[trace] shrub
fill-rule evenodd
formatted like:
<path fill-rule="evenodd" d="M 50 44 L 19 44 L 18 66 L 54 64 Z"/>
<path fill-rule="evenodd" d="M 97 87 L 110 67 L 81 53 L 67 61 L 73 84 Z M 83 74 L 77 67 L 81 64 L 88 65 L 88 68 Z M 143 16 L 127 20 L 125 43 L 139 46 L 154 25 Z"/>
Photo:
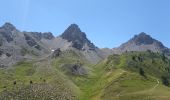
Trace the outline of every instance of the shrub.
<path fill-rule="evenodd" d="M 18 83 L 15 81 L 14 80 L 13 85 L 16 85 Z"/>
<path fill-rule="evenodd" d="M 139 73 L 141 76 L 145 76 L 145 73 L 143 69 L 141 68 L 139 69 Z"/>
<path fill-rule="evenodd" d="M 33 84 L 33 82 L 34 81 L 30 80 L 30 84 Z"/>
<path fill-rule="evenodd" d="M 160 78 L 162 79 L 162 83 L 166 86 L 169 86 L 169 79 L 168 81 L 167 77 L 163 76 Z"/>

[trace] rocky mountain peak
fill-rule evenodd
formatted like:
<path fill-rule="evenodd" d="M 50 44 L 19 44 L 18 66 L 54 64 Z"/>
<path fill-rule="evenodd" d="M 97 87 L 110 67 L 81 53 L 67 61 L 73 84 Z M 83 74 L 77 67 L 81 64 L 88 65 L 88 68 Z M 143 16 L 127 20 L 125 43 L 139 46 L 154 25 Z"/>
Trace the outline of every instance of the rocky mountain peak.
<path fill-rule="evenodd" d="M 146 34 L 146 33 L 143 32 L 139 34 L 134 36 L 135 37 L 130 40 L 136 43 L 136 45 L 142 45 L 143 44 L 144 45 L 153 44 L 154 40 L 151 36 Z"/>
<path fill-rule="evenodd" d="M 147 35 L 147 34 L 143 32 L 139 34 L 134 36 L 134 37 L 127 42 L 122 44 L 122 45 L 115 49 L 114 50 L 115 53 L 120 53 L 128 51 L 145 51 L 150 50 L 154 52 L 158 52 L 165 53 L 168 55 L 170 54 L 170 50 L 166 47 L 159 41 L 153 38 L 149 35 Z"/>
<path fill-rule="evenodd" d="M 16 30 L 15 26 L 8 22 L 7 22 L 0 28 L 11 31 Z"/>
<path fill-rule="evenodd" d="M 86 39 L 86 34 L 80 30 L 79 26 L 76 24 L 71 24 L 64 32 L 61 36 L 62 38 L 68 40 L 70 42 L 77 40 L 80 40 L 78 41 L 82 40 L 86 40 L 87 38 Z"/>
<path fill-rule="evenodd" d="M 87 38 L 85 33 L 81 31 L 78 25 L 76 24 L 71 24 L 64 32 L 61 36 L 61 37 L 69 42 L 72 42 L 72 47 L 73 47 L 80 50 L 85 49 L 83 48 L 86 44 L 88 47 L 88 48 L 93 49 L 91 48 L 95 48 L 95 47 Z"/>

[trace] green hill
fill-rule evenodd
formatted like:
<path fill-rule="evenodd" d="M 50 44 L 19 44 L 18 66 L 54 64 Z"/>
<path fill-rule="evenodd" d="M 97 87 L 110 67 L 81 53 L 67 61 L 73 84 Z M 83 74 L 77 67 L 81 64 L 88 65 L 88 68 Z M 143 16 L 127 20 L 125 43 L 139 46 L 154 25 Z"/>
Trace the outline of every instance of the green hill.
<path fill-rule="evenodd" d="M 0 71 L 0 92 L 0 100 L 12 100 L 10 99 L 19 100 L 75 100 L 169 100 L 170 96 L 169 97 L 170 90 L 169 86 L 170 72 L 170 61 L 162 54 L 149 52 L 127 52 L 123 54 L 119 55 L 112 55 L 103 61 L 95 65 L 88 62 L 85 58 L 80 52 L 76 52 L 72 50 L 67 50 L 62 52 L 59 56 L 52 59 L 49 57 L 35 61 L 27 62 L 21 62 L 12 67 L 8 68 L 2 68 Z"/>
<path fill-rule="evenodd" d="M 153 53 L 149 51 L 147 52 L 131 52 L 125 53 L 121 55 L 113 55 L 109 57 L 108 58 L 108 59 L 97 65 L 96 68 L 101 70 L 103 71 L 99 71 L 102 73 L 98 83 L 96 84 L 101 84 L 98 86 L 102 89 L 97 90 L 98 92 L 91 97 L 95 100 L 168 100 L 170 97 L 168 94 L 170 93 L 169 82 L 169 74 L 170 74 L 169 70 L 170 66 L 170 61 L 163 54 Z"/>

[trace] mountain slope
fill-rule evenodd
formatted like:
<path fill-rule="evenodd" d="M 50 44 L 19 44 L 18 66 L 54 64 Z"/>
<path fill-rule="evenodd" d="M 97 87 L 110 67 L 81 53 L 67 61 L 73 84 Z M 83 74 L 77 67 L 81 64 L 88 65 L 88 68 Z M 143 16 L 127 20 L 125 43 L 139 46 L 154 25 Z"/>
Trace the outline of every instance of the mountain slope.
<path fill-rule="evenodd" d="M 92 63 L 97 63 L 111 54 L 110 52 L 106 52 L 102 50 L 97 47 L 87 39 L 86 34 L 80 30 L 80 28 L 75 24 L 71 24 L 63 33 L 63 34 L 57 37 L 54 37 L 52 33 L 48 32 L 44 33 L 38 32 L 21 32 L 17 29 L 13 25 L 9 23 L 5 23 L 1 28 L 0 26 L 0 58 L 1 62 L 0 63 L 1 67 L 12 65 L 16 63 L 17 62 L 24 60 L 31 60 L 35 58 L 41 58 L 49 55 L 55 50 L 59 48 L 59 49 L 63 51 L 68 50 L 72 50 L 81 52 L 85 57 L 86 59 Z"/>
<path fill-rule="evenodd" d="M 169 100 L 170 87 L 170 60 L 166 57 L 169 51 L 163 44 L 144 33 L 142 33 L 136 36 L 129 41 L 113 51 L 119 53 L 111 55 L 112 50 L 106 48 L 100 49 L 88 40 L 85 33 L 81 31 L 77 24 L 70 25 L 63 33 L 62 35 L 55 37 L 49 32 L 45 33 L 35 32 L 21 32 L 9 23 L 7 23 L 0 28 L 0 38 L 1 42 L 0 49 L 0 63 L 5 65 L 5 64 L 11 63 L 12 67 L 0 67 L 0 99 L 5 100 L 13 99 L 20 100 L 28 100 L 33 99 L 40 100 L 44 99 L 53 100 L 149 100 Z"/>
<path fill-rule="evenodd" d="M 40 100 L 44 99 L 53 100 L 76 100 L 77 97 L 79 93 L 79 90 L 77 86 L 60 72 L 55 68 L 52 66 L 50 60 L 39 60 L 41 61 L 33 62 L 21 62 L 17 64 L 12 68 L 8 68 L 3 70 L 1 68 L 0 73 L 1 77 L 0 78 L 0 87 L 1 85 L 0 92 L 0 99 L 3 100 L 8 100 L 12 99 L 19 100 Z"/>
<path fill-rule="evenodd" d="M 49 47 L 50 48 L 54 50 L 57 50 L 55 49 L 59 48 L 64 51 L 65 50 L 72 50 L 77 51 L 82 53 L 89 62 L 93 63 L 97 63 L 105 58 L 109 55 L 110 55 L 110 52 L 106 53 L 97 47 L 92 43 L 91 42 L 86 36 L 86 34 L 80 30 L 79 26 L 75 24 L 71 24 L 61 35 L 52 40 L 48 41 L 44 41 L 44 43 L 46 43 Z"/>
<path fill-rule="evenodd" d="M 139 34 L 134 36 L 134 37 L 127 42 L 123 44 L 117 48 L 113 49 L 113 52 L 116 53 L 120 53 L 128 51 L 145 51 L 150 50 L 154 52 L 164 53 L 169 56 L 170 54 L 170 49 L 166 47 L 159 41 L 155 39 L 154 39 L 150 36 L 143 32 Z"/>
<path fill-rule="evenodd" d="M 45 40 L 50 40 L 54 38 L 55 37 L 51 34 L 53 33 L 47 33 L 29 32 L 22 32 L 17 29 L 13 25 L 9 23 L 5 23 L 1 28 L 0 26 L 0 65 L 1 67 L 8 66 L 12 65 L 19 61 L 26 60 L 30 60 L 38 57 L 39 58 L 49 54 L 50 52 L 46 45 L 41 41 L 42 39 Z"/>
<path fill-rule="evenodd" d="M 106 54 L 105 56 L 104 53 L 101 51 L 103 50 L 101 50 L 92 43 L 91 42 L 88 38 L 87 40 L 86 34 L 79 29 L 81 28 L 77 27 L 79 26 L 75 24 L 71 24 L 64 32 L 60 37 L 68 41 L 68 42 L 72 42 L 71 43 L 70 47 L 75 48 L 81 51 L 86 58 L 90 61 L 96 63 L 101 60 L 107 57 L 108 55 Z"/>
<path fill-rule="evenodd" d="M 91 93 L 90 98 L 93 100 L 149 100 L 168 100 L 170 97 L 168 94 L 170 93 L 169 83 L 170 77 L 169 78 L 170 70 L 169 72 L 170 66 L 170 62 L 166 57 L 165 59 L 163 55 L 151 52 L 129 52 L 119 55 L 113 55 L 111 56 L 107 59 L 96 66 L 95 69 L 98 74 L 97 76 L 98 81 L 95 83 L 96 80 L 94 81 L 93 88 L 97 88 Z M 169 84 L 165 84 L 165 79 L 166 81 Z M 157 91 L 162 91 L 160 92 Z"/>

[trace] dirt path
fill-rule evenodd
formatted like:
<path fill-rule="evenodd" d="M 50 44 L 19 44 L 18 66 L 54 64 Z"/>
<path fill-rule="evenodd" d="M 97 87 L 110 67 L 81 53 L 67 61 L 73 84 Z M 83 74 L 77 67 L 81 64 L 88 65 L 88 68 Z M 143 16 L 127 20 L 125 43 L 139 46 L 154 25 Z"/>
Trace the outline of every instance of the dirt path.
<path fill-rule="evenodd" d="M 160 83 L 158 79 L 157 80 L 157 84 L 153 87 L 152 91 L 153 91 L 158 87 Z"/>

